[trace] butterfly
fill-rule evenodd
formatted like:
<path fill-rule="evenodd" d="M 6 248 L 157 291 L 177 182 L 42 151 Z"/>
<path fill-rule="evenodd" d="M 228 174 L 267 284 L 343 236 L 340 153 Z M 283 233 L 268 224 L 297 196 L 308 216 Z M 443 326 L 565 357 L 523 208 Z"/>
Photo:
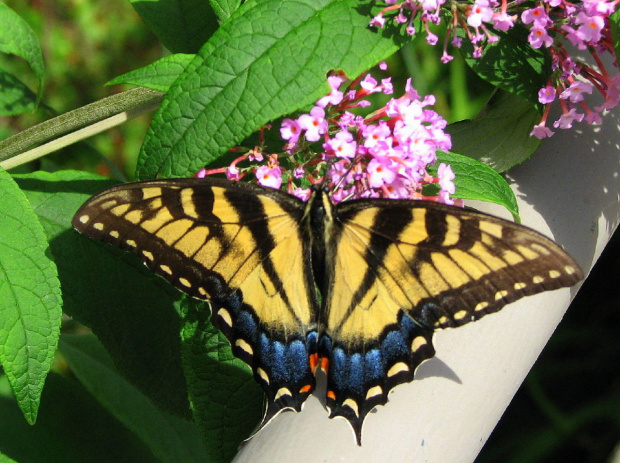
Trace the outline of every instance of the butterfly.
<path fill-rule="evenodd" d="M 553 241 L 526 227 L 468 209 L 418 200 L 359 199 L 332 204 L 327 190 L 316 186 L 307 202 L 280 191 L 252 184 L 212 179 L 169 179 L 124 184 L 110 188 L 89 199 L 77 212 L 72 223 L 78 232 L 138 254 L 147 266 L 186 294 L 211 303 L 213 324 L 228 337 L 235 355 L 247 363 L 267 396 L 267 407 L 261 427 L 286 408 L 298 411 L 315 387 L 315 371 L 318 366 L 327 373 L 326 403 L 331 417 L 340 416 L 349 420 L 360 446 L 363 421 L 370 411 L 388 401 L 388 392 L 397 385 L 412 381 L 416 367 L 436 354 L 431 340 L 435 329 L 458 327 L 485 316 L 522 297 L 575 284 L 584 277 L 577 263 Z"/>

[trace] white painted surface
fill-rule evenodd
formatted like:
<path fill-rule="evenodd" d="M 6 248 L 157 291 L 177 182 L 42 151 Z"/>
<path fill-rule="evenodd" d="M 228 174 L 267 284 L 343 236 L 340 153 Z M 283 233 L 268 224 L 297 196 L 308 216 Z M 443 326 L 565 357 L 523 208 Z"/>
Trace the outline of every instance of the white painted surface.
<path fill-rule="evenodd" d="M 237 456 L 235 462 L 394 462 L 465 463 L 473 461 L 559 322 L 576 291 L 573 287 L 526 298 L 509 305 L 500 312 L 458 329 L 437 332 L 434 338 L 437 356 L 418 367 L 415 382 L 394 388 L 387 406 L 379 407 L 366 418 L 363 431 L 363 447 L 357 447 L 350 427 L 344 420 L 330 420 L 322 404 L 323 388 L 308 400 L 302 413 L 283 413 L 243 447 Z M 601 130 L 581 125 L 578 130 L 557 131 L 555 136 L 545 142 L 535 157 L 510 173 L 518 199 L 523 224 L 534 228 L 555 239 L 579 262 L 585 273 L 589 272 L 620 220 L 620 117 L 606 117 Z M 508 214 L 500 208 L 477 202 L 477 208 L 509 219 Z"/>

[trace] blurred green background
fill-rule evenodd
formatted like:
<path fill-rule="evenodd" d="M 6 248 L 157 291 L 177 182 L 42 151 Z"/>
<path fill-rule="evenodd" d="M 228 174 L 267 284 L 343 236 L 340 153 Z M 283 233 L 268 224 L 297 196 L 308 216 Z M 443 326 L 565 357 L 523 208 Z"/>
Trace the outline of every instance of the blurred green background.
<path fill-rule="evenodd" d="M 476 461 L 480 463 L 503 462 L 525 463 L 580 462 L 619 462 L 620 454 L 612 460 L 614 449 L 620 442 L 620 298 L 616 285 L 620 278 L 620 235 L 616 234 L 554 335 Z M 104 87 L 105 83 L 118 75 L 145 65 L 165 55 L 166 51 L 144 25 L 127 0 L 56 0 L 52 2 L 41 0 L 6 0 L 6 4 L 20 14 L 31 26 L 41 41 L 46 65 L 47 77 L 43 99 L 56 113 L 62 113 L 123 90 L 120 86 Z M 414 85 L 422 95 L 433 93 L 437 98 L 436 110 L 451 122 L 473 117 L 489 97 L 491 89 L 468 70 L 459 56 L 447 66 L 440 63 L 441 47 L 429 47 L 422 39 L 406 47 L 389 62 L 396 86 L 402 88 L 407 77 L 412 75 Z M 138 151 L 151 118 L 147 115 L 42 159 L 23 169 L 85 169 L 109 176 L 112 172 L 104 156 L 128 179 L 132 179 Z M 30 113 L 11 118 L 0 118 L 0 140 L 53 116 L 48 110 L 38 109 Z M 14 57 L 0 56 L 0 68 L 17 75 L 33 89 L 37 87 L 35 76 L 23 61 Z"/>

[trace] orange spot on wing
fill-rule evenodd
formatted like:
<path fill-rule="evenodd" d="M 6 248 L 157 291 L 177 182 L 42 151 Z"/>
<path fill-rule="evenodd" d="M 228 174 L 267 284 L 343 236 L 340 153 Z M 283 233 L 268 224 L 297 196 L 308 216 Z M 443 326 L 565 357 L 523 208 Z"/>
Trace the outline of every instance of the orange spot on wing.
<path fill-rule="evenodd" d="M 329 358 L 325 357 L 322 357 L 321 359 L 320 368 L 326 373 L 327 373 L 329 366 Z"/>
<path fill-rule="evenodd" d="M 309 385 L 304 385 L 302 388 L 301 387 L 299 392 L 301 393 L 305 393 L 310 391 L 312 387 L 312 386 L 308 384 Z"/>
<path fill-rule="evenodd" d="M 313 373 L 318 363 L 318 354 L 316 353 L 309 355 L 309 359 L 310 369 Z"/>

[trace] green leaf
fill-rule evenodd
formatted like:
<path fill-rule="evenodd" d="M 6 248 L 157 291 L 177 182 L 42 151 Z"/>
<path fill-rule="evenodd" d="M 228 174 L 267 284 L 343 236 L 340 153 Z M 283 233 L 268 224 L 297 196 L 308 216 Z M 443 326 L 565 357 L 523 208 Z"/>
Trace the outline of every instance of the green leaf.
<path fill-rule="evenodd" d="M 495 203 L 506 207 L 511 214 L 516 218 L 518 217 L 518 207 L 514 193 L 504 178 L 490 167 L 471 158 L 454 153 L 449 153 L 439 152 L 437 163 L 428 171 L 435 176 L 438 165 L 442 162 L 450 165 L 455 174 L 455 178 L 454 182 L 456 187 L 455 198 L 479 200 Z"/>
<path fill-rule="evenodd" d="M 48 376 L 42 396 L 41 405 L 36 426 L 29 426 L 23 419 L 8 386 L 7 378 L 0 374 L 0 447 L 3 453 L 20 463 L 47 463 L 56 462 L 79 463 L 156 463 L 162 461 L 155 458 L 142 442 L 104 409 L 75 379 L 60 376 L 52 371 Z"/>
<path fill-rule="evenodd" d="M 467 63 L 481 78 L 499 88 L 520 96 L 535 105 L 539 105 L 538 98 L 538 91 L 545 86 L 551 73 L 551 61 L 549 53 L 546 49 L 535 49 L 531 47 L 527 40 L 528 31 L 525 27 L 517 25 L 507 32 L 493 30 L 500 40 L 494 44 L 487 44 L 480 58 L 472 58 L 473 48 L 469 38 L 463 37 L 463 45 L 460 49 Z M 459 36 L 465 33 L 459 29 Z"/>
<path fill-rule="evenodd" d="M 227 462 L 232 459 L 242 441 L 246 439 L 261 419 L 262 414 L 263 394 L 247 365 L 233 356 L 230 344 L 223 334 L 210 324 L 210 311 L 204 302 L 186 299 L 183 312 L 183 324 L 181 335 L 183 346 L 183 360 L 195 422 L 201 434 L 213 462 Z"/>
<path fill-rule="evenodd" d="M 0 453 L 0 463 L 17 463 L 16 461 L 12 459 L 7 456 Z"/>
<path fill-rule="evenodd" d="M 613 44 L 616 56 L 620 56 L 620 9 L 616 9 L 616 10 L 610 17 L 610 26 L 612 34 Z"/>
<path fill-rule="evenodd" d="M 268 122 L 310 104 L 329 91 L 325 75 L 331 70 L 340 69 L 353 78 L 397 50 L 399 37 L 391 38 L 386 31 L 375 31 L 368 27 L 370 16 L 358 0 L 301 0 L 294 2 L 283 2 L 279 0 L 251 0 L 238 9 L 213 36 L 171 88 L 155 116 L 140 153 L 136 175 L 142 179 L 155 177 L 158 173 L 165 177 L 191 175 L 220 156 L 237 143 Z"/>
<path fill-rule="evenodd" d="M 35 109 L 37 97 L 27 86 L 16 77 L 9 73 L 0 70 L 0 116 L 13 116 Z"/>
<path fill-rule="evenodd" d="M 540 119 L 540 114 L 531 103 L 513 94 L 499 90 L 493 96 L 483 111 L 474 119 L 450 124 L 445 130 L 452 136 L 452 150 L 487 164 L 499 172 L 503 172 L 527 160 L 539 147 L 541 140 L 529 135 L 534 124 L 538 123 Z"/>
<path fill-rule="evenodd" d="M 44 79 L 44 65 L 42 52 L 36 35 L 27 23 L 16 13 L 2 2 L 0 2 L 0 44 L 0 51 L 9 54 L 14 54 L 26 60 L 31 68 L 36 74 L 39 80 L 38 94 L 41 95 Z"/>
<path fill-rule="evenodd" d="M 241 0 L 209 0 L 210 5 L 218 17 L 219 22 L 221 23 L 228 19 L 233 13 L 241 4 Z"/>
<path fill-rule="evenodd" d="M 175 417 L 160 410 L 146 397 L 120 376 L 102 345 L 91 335 L 69 335 L 61 337 L 60 350 L 65 357 L 72 371 L 91 394 L 122 423 L 136 434 L 161 461 L 174 463 L 179 462 L 191 462 L 214 461 L 209 459 L 195 425 L 190 421 Z"/>
<path fill-rule="evenodd" d="M 48 243 L 40 223 L 29 202 L 8 173 L 0 168 L 0 208 L 2 215 L 0 226 L 0 362 L 9 380 L 20 407 L 28 423 L 33 424 L 36 420 L 41 393 L 57 345 L 62 314 L 61 310 L 62 302 L 57 270 L 51 257 Z"/>
<path fill-rule="evenodd" d="M 54 254 L 63 288 L 65 312 L 81 323 L 91 328 L 112 356 L 119 371 L 154 402 L 166 410 L 180 416 L 190 416 L 185 382 L 181 361 L 179 334 L 179 317 L 175 307 L 182 294 L 145 267 L 136 256 L 80 235 L 71 228 L 71 219 L 80 205 L 92 195 L 116 182 L 83 172 L 61 171 L 52 174 L 41 172 L 15 177 L 39 216 L 49 240 L 51 249 Z"/>
<path fill-rule="evenodd" d="M 185 54 L 174 54 L 166 57 L 146 66 L 119 76 L 107 83 L 106 85 L 129 84 L 145 87 L 163 92 L 167 92 L 172 84 L 187 67 L 195 55 Z"/>
<path fill-rule="evenodd" d="M 218 27 L 218 22 L 214 12 L 206 0 L 183 0 L 169 1 L 147 0 L 129 0 L 142 19 L 162 43 L 173 53 L 196 53 L 203 45 Z"/>

